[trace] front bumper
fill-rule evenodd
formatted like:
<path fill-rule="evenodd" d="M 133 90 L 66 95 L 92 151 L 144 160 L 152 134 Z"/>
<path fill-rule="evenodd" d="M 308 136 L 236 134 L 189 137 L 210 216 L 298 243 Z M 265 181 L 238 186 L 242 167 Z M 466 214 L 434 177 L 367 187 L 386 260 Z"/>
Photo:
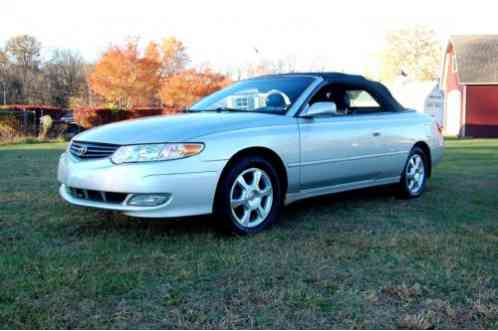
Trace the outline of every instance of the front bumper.
<path fill-rule="evenodd" d="M 62 198 L 73 205 L 119 211 L 129 216 L 163 218 L 199 215 L 211 213 L 218 180 L 226 161 L 204 161 L 198 160 L 194 157 L 180 160 L 159 162 L 141 163 L 115 165 L 108 159 L 85 161 L 77 160 L 65 152 L 60 156 L 58 171 L 58 179 L 61 184 L 59 191 Z M 99 192 L 110 192 L 124 194 L 129 197 L 134 194 L 150 194 L 154 193 L 169 194 L 170 198 L 162 205 L 150 207 L 127 206 L 127 198 L 120 202 L 95 201 L 72 194 L 70 188 Z"/>

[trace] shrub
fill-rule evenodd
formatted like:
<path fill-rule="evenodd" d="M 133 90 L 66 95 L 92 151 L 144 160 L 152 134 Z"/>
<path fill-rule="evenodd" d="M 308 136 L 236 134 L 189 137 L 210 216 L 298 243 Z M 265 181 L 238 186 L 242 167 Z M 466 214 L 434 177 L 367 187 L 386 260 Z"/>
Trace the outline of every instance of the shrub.
<path fill-rule="evenodd" d="M 19 133 L 17 129 L 17 121 L 12 117 L 10 118 L 2 118 L 0 121 L 0 140 L 9 140 L 19 135 Z"/>
<path fill-rule="evenodd" d="M 90 128 L 112 122 L 112 114 L 113 110 L 104 108 L 81 108 L 74 110 L 74 121 L 84 128 Z"/>
<path fill-rule="evenodd" d="M 21 136 L 26 135 L 28 131 L 24 124 L 24 120 L 21 113 L 11 112 L 6 112 L 2 111 L 0 114 L 0 140 L 5 141 L 11 140 L 17 137 Z M 32 115 L 29 119 L 28 124 L 32 123 Z"/>
<path fill-rule="evenodd" d="M 119 110 L 107 108 L 79 108 L 74 110 L 74 119 L 76 123 L 86 129 L 101 125 L 124 120 L 167 114 L 173 114 L 179 111 L 175 108 L 161 108 L 143 107 L 141 108 L 135 108 L 131 110 Z"/>

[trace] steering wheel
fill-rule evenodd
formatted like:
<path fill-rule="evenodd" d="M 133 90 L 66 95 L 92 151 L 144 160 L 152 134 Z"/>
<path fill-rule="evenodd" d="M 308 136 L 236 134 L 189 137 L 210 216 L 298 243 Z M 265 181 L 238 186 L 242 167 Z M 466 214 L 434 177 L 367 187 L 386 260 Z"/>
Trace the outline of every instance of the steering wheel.
<path fill-rule="evenodd" d="M 289 97 L 283 92 L 279 90 L 275 89 L 268 91 L 264 96 L 265 103 L 267 107 L 270 107 L 287 109 L 291 103 Z"/>

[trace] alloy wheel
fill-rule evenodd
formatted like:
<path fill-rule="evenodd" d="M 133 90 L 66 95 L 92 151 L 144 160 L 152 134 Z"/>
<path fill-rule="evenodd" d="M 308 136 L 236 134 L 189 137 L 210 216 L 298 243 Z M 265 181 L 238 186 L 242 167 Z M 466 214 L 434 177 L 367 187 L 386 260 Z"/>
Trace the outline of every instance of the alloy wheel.
<path fill-rule="evenodd" d="M 242 172 L 236 179 L 232 185 L 230 192 L 230 205 L 232 215 L 239 224 L 244 227 L 251 228 L 258 226 L 267 218 L 271 210 L 274 198 L 273 188 L 271 180 L 268 174 L 264 171 L 258 168 L 251 168 Z"/>
<path fill-rule="evenodd" d="M 410 193 L 414 195 L 418 193 L 422 189 L 425 179 L 425 166 L 424 162 L 422 158 L 419 154 L 413 154 L 408 161 L 405 177 L 406 177 L 406 182 L 407 188 Z"/>

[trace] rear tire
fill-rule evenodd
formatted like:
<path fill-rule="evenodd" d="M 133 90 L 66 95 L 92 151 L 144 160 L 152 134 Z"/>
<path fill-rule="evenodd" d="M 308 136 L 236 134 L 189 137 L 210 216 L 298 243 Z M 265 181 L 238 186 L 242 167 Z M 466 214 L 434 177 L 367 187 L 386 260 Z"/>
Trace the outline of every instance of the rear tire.
<path fill-rule="evenodd" d="M 421 196 L 425 190 L 428 176 L 428 159 L 424 151 L 418 147 L 414 147 L 410 152 L 398 185 L 400 195 L 404 198 L 415 198 Z"/>
<path fill-rule="evenodd" d="M 244 235 L 257 233 L 268 227 L 279 219 L 283 203 L 283 195 L 281 182 L 275 169 L 269 161 L 259 156 L 247 156 L 235 162 L 226 172 L 220 180 L 216 196 L 214 208 L 214 213 L 216 221 L 225 232 L 234 233 L 240 235 Z"/>

